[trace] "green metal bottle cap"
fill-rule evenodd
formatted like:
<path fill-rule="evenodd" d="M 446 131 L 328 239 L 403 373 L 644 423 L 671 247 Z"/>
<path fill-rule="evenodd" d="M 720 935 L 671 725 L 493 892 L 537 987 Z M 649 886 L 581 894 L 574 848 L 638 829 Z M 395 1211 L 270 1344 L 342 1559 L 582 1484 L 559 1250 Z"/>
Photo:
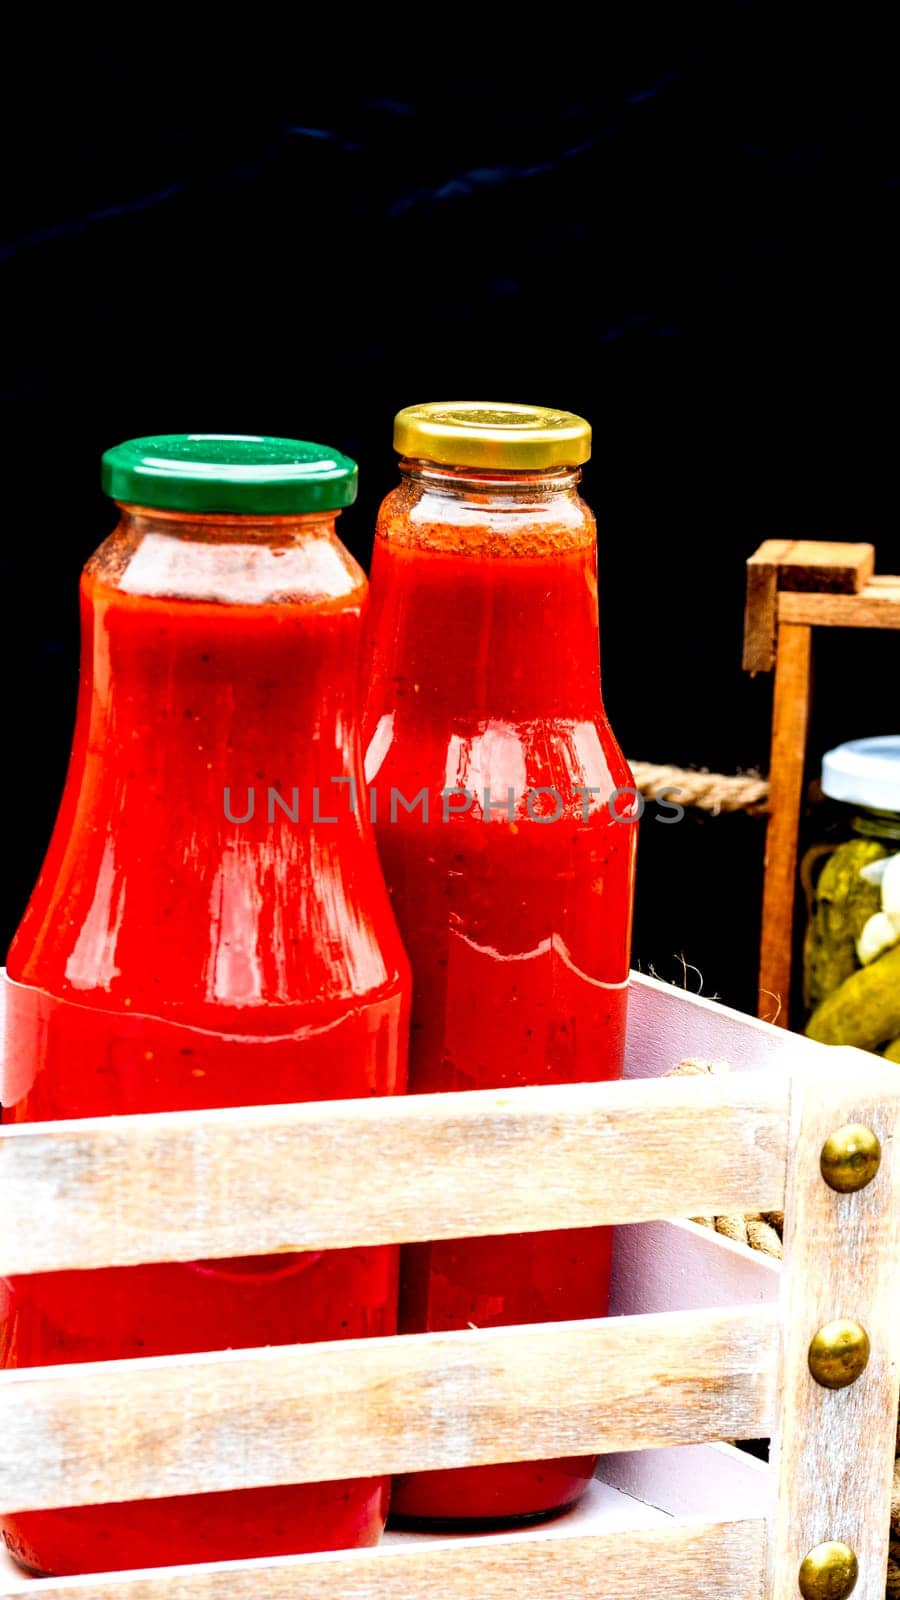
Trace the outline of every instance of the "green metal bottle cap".
<path fill-rule="evenodd" d="M 357 463 L 335 450 L 313 443 L 271 437 L 207 434 L 144 437 L 127 441 L 106 451 L 102 458 L 102 487 L 112 499 L 132 505 L 185 512 L 260 515 L 288 515 L 330 511 L 349 505 L 357 498 Z"/>

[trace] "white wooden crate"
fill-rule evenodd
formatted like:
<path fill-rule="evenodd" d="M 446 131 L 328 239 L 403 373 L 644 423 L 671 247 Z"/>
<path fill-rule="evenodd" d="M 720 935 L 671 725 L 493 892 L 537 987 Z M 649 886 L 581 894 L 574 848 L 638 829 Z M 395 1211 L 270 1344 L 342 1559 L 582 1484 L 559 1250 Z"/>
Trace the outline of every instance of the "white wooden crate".
<path fill-rule="evenodd" d="M 544 1529 L 466 1538 L 390 1533 L 378 1550 L 40 1582 L 0 1567 L 0 1598 L 25 1591 L 49 1600 L 80 1592 L 98 1600 L 287 1600 L 448 1595 L 573 1600 L 602 1591 L 625 1598 L 663 1584 L 667 1599 L 796 1594 L 799 1559 L 824 1538 L 843 1539 L 859 1556 L 858 1600 L 882 1600 L 897 1397 L 897 1180 L 892 1137 L 900 1103 L 900 1075 L 857 1051 L 833 1051 L 636 974 L 632 981 L 626 1078 L 655 1079 L 686 1055 L 728 1060 L 735 1076 L 458 1096 L 34 1125 L 0 1134 L 0 1271 L 245 1253 L 292 1241 L 307 1247 L 446 1236 L 645 1218 L 617 1232 L 610 1321 L 258 1352 L 116 1364 L 116 1392 L 136 1407 L 129 1460 L 122 1462 L 108 1433 L 98 1471 L 89 1426 L 104 1415 L 88 1369 L 65 1368 L 0 1379 L 0 1502 L 17 1507 L 167 1492 L 143 1474 L 141 1451 L 160 1407 L 174 1415 L 189 1380 L 194 1419 L 172 1435 L 178 1470 L 215 1489 L 284 1480 L 321 1477 L 462 1463 L 428 1432 L 433 1380 L 462 1356 L 456 1386 L 464 1460 L 475 1462 L 601 1451 L 600 1479 L 580 1507 Z M 222 1382 L 256 1395 L 261 1380 L 294 1419 L 275 1461 L 271 1439 L 253 1437 L 252 1406 L 241 1416 L 241 1468 L 224 1463 L 211 1484 L 202 1431 Z M 851 1389 L 831 1393 L 812 1383 L 805 1360 L 810 1335 L 822 1321 L 854 1315 L 873 1339 L 869 1368 Z M 880 1133 L 884 1154 L 879 1178 L 860 1194 L 837 1196 L 820 1180 L 817 1152 L 836 1125 L 861 1119 Z M 779 1208 L 787 1190 L 786 1267 L 693 1224 L 666 1216 Z M 316 1399 L 324 1379 L 335 1386 L 349 1351 L 366 1404 L 355 1415 L 348 1385 L 345 1433 Z M 77 1395 L 86 1422 L 65 1463 L 53 1458 L 53 1420 Z M 227 1206 L 200 1192 L 198 1144 L 228 1166 Z M 776 1442 L 772 1468 L 717 1439 L 772 1432 Z M 304 1153 L 304 1196 L 293 1194 L 279 1148 Z M 549 1438 L 542 1434 L 556 1371 L 569 1374 Z M 86 1180 L 86 1152 L 109 1173 L 109 1192 Z M 391 1193 L 371 1181 L 388 1150 Z M 373 1393 L 387 1396 L 373 1423 Z"/>

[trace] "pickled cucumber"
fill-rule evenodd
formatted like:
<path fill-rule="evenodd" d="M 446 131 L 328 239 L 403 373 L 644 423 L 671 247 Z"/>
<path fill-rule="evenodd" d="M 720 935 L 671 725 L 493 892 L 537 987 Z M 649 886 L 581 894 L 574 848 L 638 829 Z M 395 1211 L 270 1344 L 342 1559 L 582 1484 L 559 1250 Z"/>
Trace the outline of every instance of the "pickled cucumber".
<path fill-rule="evenodd" d="M 854 972 L 832 993 L 823 1000 L 811 1017 L 805 1030 L 808 1036 L 822 1043 L 846 1045 L 872 1050 L 900 1036 L 900 946 L 895 946 L 866 967 Z"/>
<path fill-rule="evenodd" d="M 884 1057 L 890 1061 L 900 1063 L 900 1037 L 893 1040 L 883 1051 Z"/>
<path fill-rule="evenodd" d="M 869 917 L 881 909 L 881 888 L 860 877 L 862 867 L 887 855 L 887 849 L 875 840 L 854 839 L 839 846 L 830 856 L 819 876 L 815 892 L 816 905 L 807 929 L 804 947 L 804 990 L 807 1009 L 813 1009 L 841 986 L 858 968 L 856 941 Z"/>

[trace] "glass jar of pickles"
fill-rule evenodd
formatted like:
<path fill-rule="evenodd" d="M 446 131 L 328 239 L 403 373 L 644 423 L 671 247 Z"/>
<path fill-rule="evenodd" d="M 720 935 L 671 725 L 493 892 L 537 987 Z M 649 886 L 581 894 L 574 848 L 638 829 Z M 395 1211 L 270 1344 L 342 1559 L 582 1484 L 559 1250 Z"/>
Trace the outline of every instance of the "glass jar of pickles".
<path fill-rule="evenodd" d="M 828 837 L 807 851 L 800 870 L 809 910 L 804 947 L 804 1001 L 807 1015 L 806 1034 L 820 1042 L 875 1050 L 900 1064 L 900 735 L 853 740 L 826 753 L 822 768 L 822 791 L 835 805 Z"/>

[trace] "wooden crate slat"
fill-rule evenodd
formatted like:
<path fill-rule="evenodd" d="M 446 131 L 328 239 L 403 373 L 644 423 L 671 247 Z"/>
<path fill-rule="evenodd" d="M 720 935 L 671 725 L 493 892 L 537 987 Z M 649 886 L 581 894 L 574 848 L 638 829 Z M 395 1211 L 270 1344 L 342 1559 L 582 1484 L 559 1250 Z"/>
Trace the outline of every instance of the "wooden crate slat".
<path fill-rule="evenodd" d="M 724 1438 L 764 1437 L 772 1423 L 778 1347 L 778 1308 L 751 1307 L 313 1344 L 289 1347 L 19 1370 L 0 1375 L 0 1508 L 11 1511 L 526 1459 L 630 1450 Z"/>
<path fill-rule="evenodd" d="M 768 1518 L 772 1504 L 772 1479 L 768 1463 L 731 1444 L 720 1442 L 701 1445 L 689 1445 L 601 1457 L 598 1468 L 599 1481 L 631 1499 L 671 1516 L 700 1516 L 723 1521 L 734 1516 Z"/>
<path fill-rule="evenodd" d="M 37 1581 L 28 1587 L 35 1600 L 63 1600 L 88 1595 L 91 1600 L 435 1600 L 510 1600 L 573 1600 L 573 1596 L 611 1594 L 618 1600 L 646 1600 L 647 1593 L 663 1592 L 667 1600 L 758 1600 L 765 1562 L 765 1524 L 760 1520 L 719 1523 L 673 1519 L 666 1527 L 577 1536 L 560 1535 L 548 1530 L 518 1536 L 430 1542 L 405 1548 L 352 1551 L 251 1562 L 168 1568 L 160 1572 Z M 0 1600 L 20 1600 L 21 1591 L 0 1589 Z"/>
<path fill-rule="evenodd" d="M 732 1071 L 742 1073 L 774 1072 L 782 1079 L 798 1072 L 820 1073 L 823 1069 L 823 1047 L 813 1040 L 786 1031 L 722 1005 L 704 995 L 678 988 L 634 971 L 630 974 L 626 1038 L 625 1078 L 632 1079 L 658 1078 L 686 1054 L 728 1063 Z"/>
<path fill-rule="evenodd" d="M 789 1089 L 783 1077 L 759 1076 L 578 1085 L 412 1097 L 23 1124 L 0 1130 L 0 1274 L 18 1273 L 509 1233 L 783 1206 Z"/>
<path fill-rule="evenodd" d="M 760 1303 L 777 1304 L 780 1290 L 781 1261 L 729 1239 L 709 1228 L 684 1219 L 621 1228 L 615 1233 L 609 1311 L 611 1315 L 632 1315 Z"/>

